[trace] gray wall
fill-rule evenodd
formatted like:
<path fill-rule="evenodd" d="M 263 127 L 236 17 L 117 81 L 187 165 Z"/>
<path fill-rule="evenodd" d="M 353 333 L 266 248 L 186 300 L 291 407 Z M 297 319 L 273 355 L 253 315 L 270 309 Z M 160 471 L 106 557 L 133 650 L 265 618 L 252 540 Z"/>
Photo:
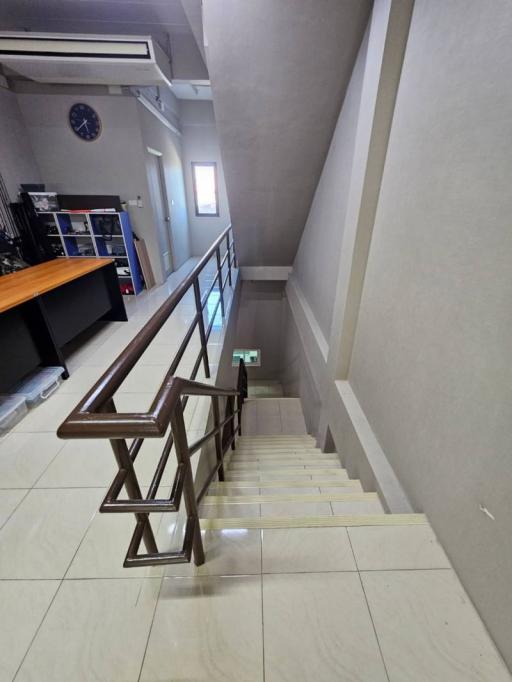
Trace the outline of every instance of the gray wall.
<path fill-rule="evenodd" d="M 232 218 L 241 265 L 290 265 L 293 261 L 365 28 L 371 5 L 370 0 L 278 0 L 263 0 L 244 2 L 237 0 L 203 0 L 204 31 L 208 42 L 207 57 Z"/>
<path fill-rule="evenodd" d="M 129 211 L 133 227 L 146 241 L 155 276 L 160 281 L 164 280 L 159 243 L 149 193 L 145 162 L 146 146 L 160 147 L 165 156 L 169 195 L 177 198 L 176 214 L 181 233 L 185 231 L 183 179 L 179 177 L 179 145 L 168 129 L 148 112 L 131 96 L 90 95 L 79 91 L 74 94 L 59 94 L 51 89 L 47 94 L 18 92 L 18 99 L 41 175 L 49 190 L 65 193 L 98 194 L 117 194 L 124 200 L 136 200 L 140 195 L 143 207 L 130 206 Z M 97 110 L 102 121 L 102 132 L 97 141 L 85 143 L 73 134 L 68 123 L 68 109 L 80 97 Z M 188 257 L 188 245 L 185 238 L 177 242 L 178 265 Z"/>
<path fill-rule="evenodd" d="M 187 203 L 189 219 L 191 250 L 192 256 L 202 256 L 216 238 L 230 224 L 230 216 L 223 168 L 212 102 L 208 101 L 201 101 L 181 100 L 181 119 L 184 173 L 187 195 Z M 191 163 L 195 161 L 215 161 L 217 165 L 219 197 L 219 217 L 196 217 L 195 210 Z"/>
<path fill-rule="evenodd" d="M 462 0 L 440 3 L 416 0 L 384 173 L 349 376 L 349 380 L 379 440 L 416 507 L 425 511 L 507 661 L 512 665 L 512 478 L 511 455 L 512 431 L 512 244 L 510 183 L 512 176 L 512 90 L 509 83 L 512 70 L 512 15 L 509 2 L 497 0 L 491 4 Z M 492 520 L 479 509 L 482 504 L 496 519 Z"/>
<path fill-rule="evenodd" d="M 512 16 L 508 2 L 496 1 L 491 12 L 484 2 L 455 0 L 442 4 L 416 0 L 409 32 L 410 6 L 402 0 L 376 0 L 371 20 L 345 214 L 339 225 L 342 231 L 338 253 L 330 256 L 338 271 L 331 303 L 321 302 L 320 285 L 314 282 L 303 260 L 320 258 L 318 246 L 306 230 L 286 292 L 296 331 L 286 335 L 286 350 L 305 362 L 320 400 L 318 439 L 323 446 L 330 431 L 351 476 L 360 477 L 366 489 L 377 489 L 391 511 L 424 510 L 507 662 L 512 665 L 512 598 L 509 585 L 512 572 L 512 472 L 509 461 L 512 438 L 512 373 L 510 358 L 512 281 L 511 196 L 509 186 L 512 175 L 512 92 L 510 88 Z M 313 222 L 317 200 L 325 199 L 324 211 L 334 211 L 335 198 L 319 186 L 309 221 L 316 235 L 328 233 L 320 219 Z M 333 170 L 333 183 L 343 187 L 342 165 Z M 316 407 L 303 398 L 305 411 L 315 416 Z M 300 373 L 290 372 L 292 386 Z"/>
<path fill-rule="evenodd" d="M 313 434 L 318 433 L 321 407 L 321 400 L 311 372 L 309 366 L 292 313 L 286 301 L 283 307 L 283 331 L 280 352 L 281 360 L 279 378 L 283 388 L 283 392 L 286 397 L 300 397 L 308 433 Z"/>
<path fill-rule="evenodd" d="M 149 147 L 162 153 L 162 160 L 170 218 L 172 263 L 174 270 L 178 269 L 190 256 L 189 231 L 182 158 L 181 137 L 174 133 L 163 125 L 157 118 L 142 105 L 138 102 L 138 112 L 141 125 L 142 137 L 145 149 Z M 148 155 L 146 150 L 146 161 Z"/>
<path fill-rule="evenodd" d="M 234 348 L 261 348 L 261 367 L 248 367 L 249 378 L 260 379 L 279 380 L 281 375 L 281 353 L 284 325 L 283 326 L 285 305 L 284 294 L 284 282 L 242 280 Z"/>
<path fill-rule="evenodd" d="M 11 200 L 15 201 L 20 183 L 34 183 L 41 182 L 41 178 L 22 116 L 15 93 L 0 87 L 0 171 L 6 184 Z"/>
<path fill-rule="evenodd" d="M 295 276 L 308 303 L 314 312 L 315 317 L 325 337 L 329 338 L 334 300 L 333 292 L 336 286 L 345 217 L 350 186 L 352 165 L 361 96 L 362 84 L 367 52 L 368 31 L 361 45 L 343 104 L 311 207 L 293 266 Z"/>

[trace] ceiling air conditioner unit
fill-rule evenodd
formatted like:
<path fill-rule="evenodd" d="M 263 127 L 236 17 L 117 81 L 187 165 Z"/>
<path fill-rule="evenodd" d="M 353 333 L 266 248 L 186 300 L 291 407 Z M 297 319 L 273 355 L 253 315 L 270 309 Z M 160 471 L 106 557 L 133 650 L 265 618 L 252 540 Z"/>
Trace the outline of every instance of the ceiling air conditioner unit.
<path fill-rule="evenodd" d="M 142 86 L 170 84 L 171 78 L 169 59 L 161 48 L 149 36 L 109 36 L 68 34 L 0 32 L 0 62 L 21 75 L 35 81 L 47 83 L 61 83 Z"/>

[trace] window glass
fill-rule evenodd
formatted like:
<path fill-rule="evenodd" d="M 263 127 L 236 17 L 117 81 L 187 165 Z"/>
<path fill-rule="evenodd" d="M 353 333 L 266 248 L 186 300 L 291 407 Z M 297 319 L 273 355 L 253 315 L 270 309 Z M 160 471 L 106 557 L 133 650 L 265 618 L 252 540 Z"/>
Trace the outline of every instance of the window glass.
<path fill-rule="evenodd" d="M 217 174 L 216 162 L 192 162 L 192 167 L 195 203 L 195 211 L 197 216 L 219 216 L 218 201 Z"/>
<path fill-rule="evenodd" d="M 232 362 L 232 366 L 238 366 L 240 359 L 244 361 L 247 366 L 261 366 L 261 351 L 258 349 L 236 349 L 233 351 Z"/>

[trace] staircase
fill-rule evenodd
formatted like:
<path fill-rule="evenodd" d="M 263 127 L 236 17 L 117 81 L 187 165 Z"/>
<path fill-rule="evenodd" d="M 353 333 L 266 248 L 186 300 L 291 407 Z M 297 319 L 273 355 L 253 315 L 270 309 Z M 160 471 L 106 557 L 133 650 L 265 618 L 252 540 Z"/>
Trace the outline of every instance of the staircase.
<path fill-rule="evenodd" d="M 200 507 L 201 526 L 202 530 L 217 530 L 239 528 L 251 528 L 258 529 L 324 527 L 367 525 L 408 525 L 425 523 L 424 516 L 417 514 L 387 515 L 376 492 L 364 492 L 359 480 L 349 478 L 336 453 L 323 453 L 310 435 L 252 435 L 239 438 L 236 447 L 225 467 L 225 479 L 212 484 Z"/>

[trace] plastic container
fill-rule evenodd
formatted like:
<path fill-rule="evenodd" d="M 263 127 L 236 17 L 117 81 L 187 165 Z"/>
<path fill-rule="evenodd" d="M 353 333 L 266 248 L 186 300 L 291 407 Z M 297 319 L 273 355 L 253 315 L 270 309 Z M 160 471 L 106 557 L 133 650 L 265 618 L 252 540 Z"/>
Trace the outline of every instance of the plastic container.
<path fill-rule="evenodd" d="M 62 382 L 61 376 L 64 371 L 64 367 L 41 367 L 20 382 L 13 388 L 13 392 L 24 397 L 28 406 L 33 407 L 45 400 L 56 391 Z"/>
<path fill-rule="evenodd" d="M 0 395 L 0 435 L 2 435 L 15 426 L 28 412 L 25 397 L 21 395 Z"/>

